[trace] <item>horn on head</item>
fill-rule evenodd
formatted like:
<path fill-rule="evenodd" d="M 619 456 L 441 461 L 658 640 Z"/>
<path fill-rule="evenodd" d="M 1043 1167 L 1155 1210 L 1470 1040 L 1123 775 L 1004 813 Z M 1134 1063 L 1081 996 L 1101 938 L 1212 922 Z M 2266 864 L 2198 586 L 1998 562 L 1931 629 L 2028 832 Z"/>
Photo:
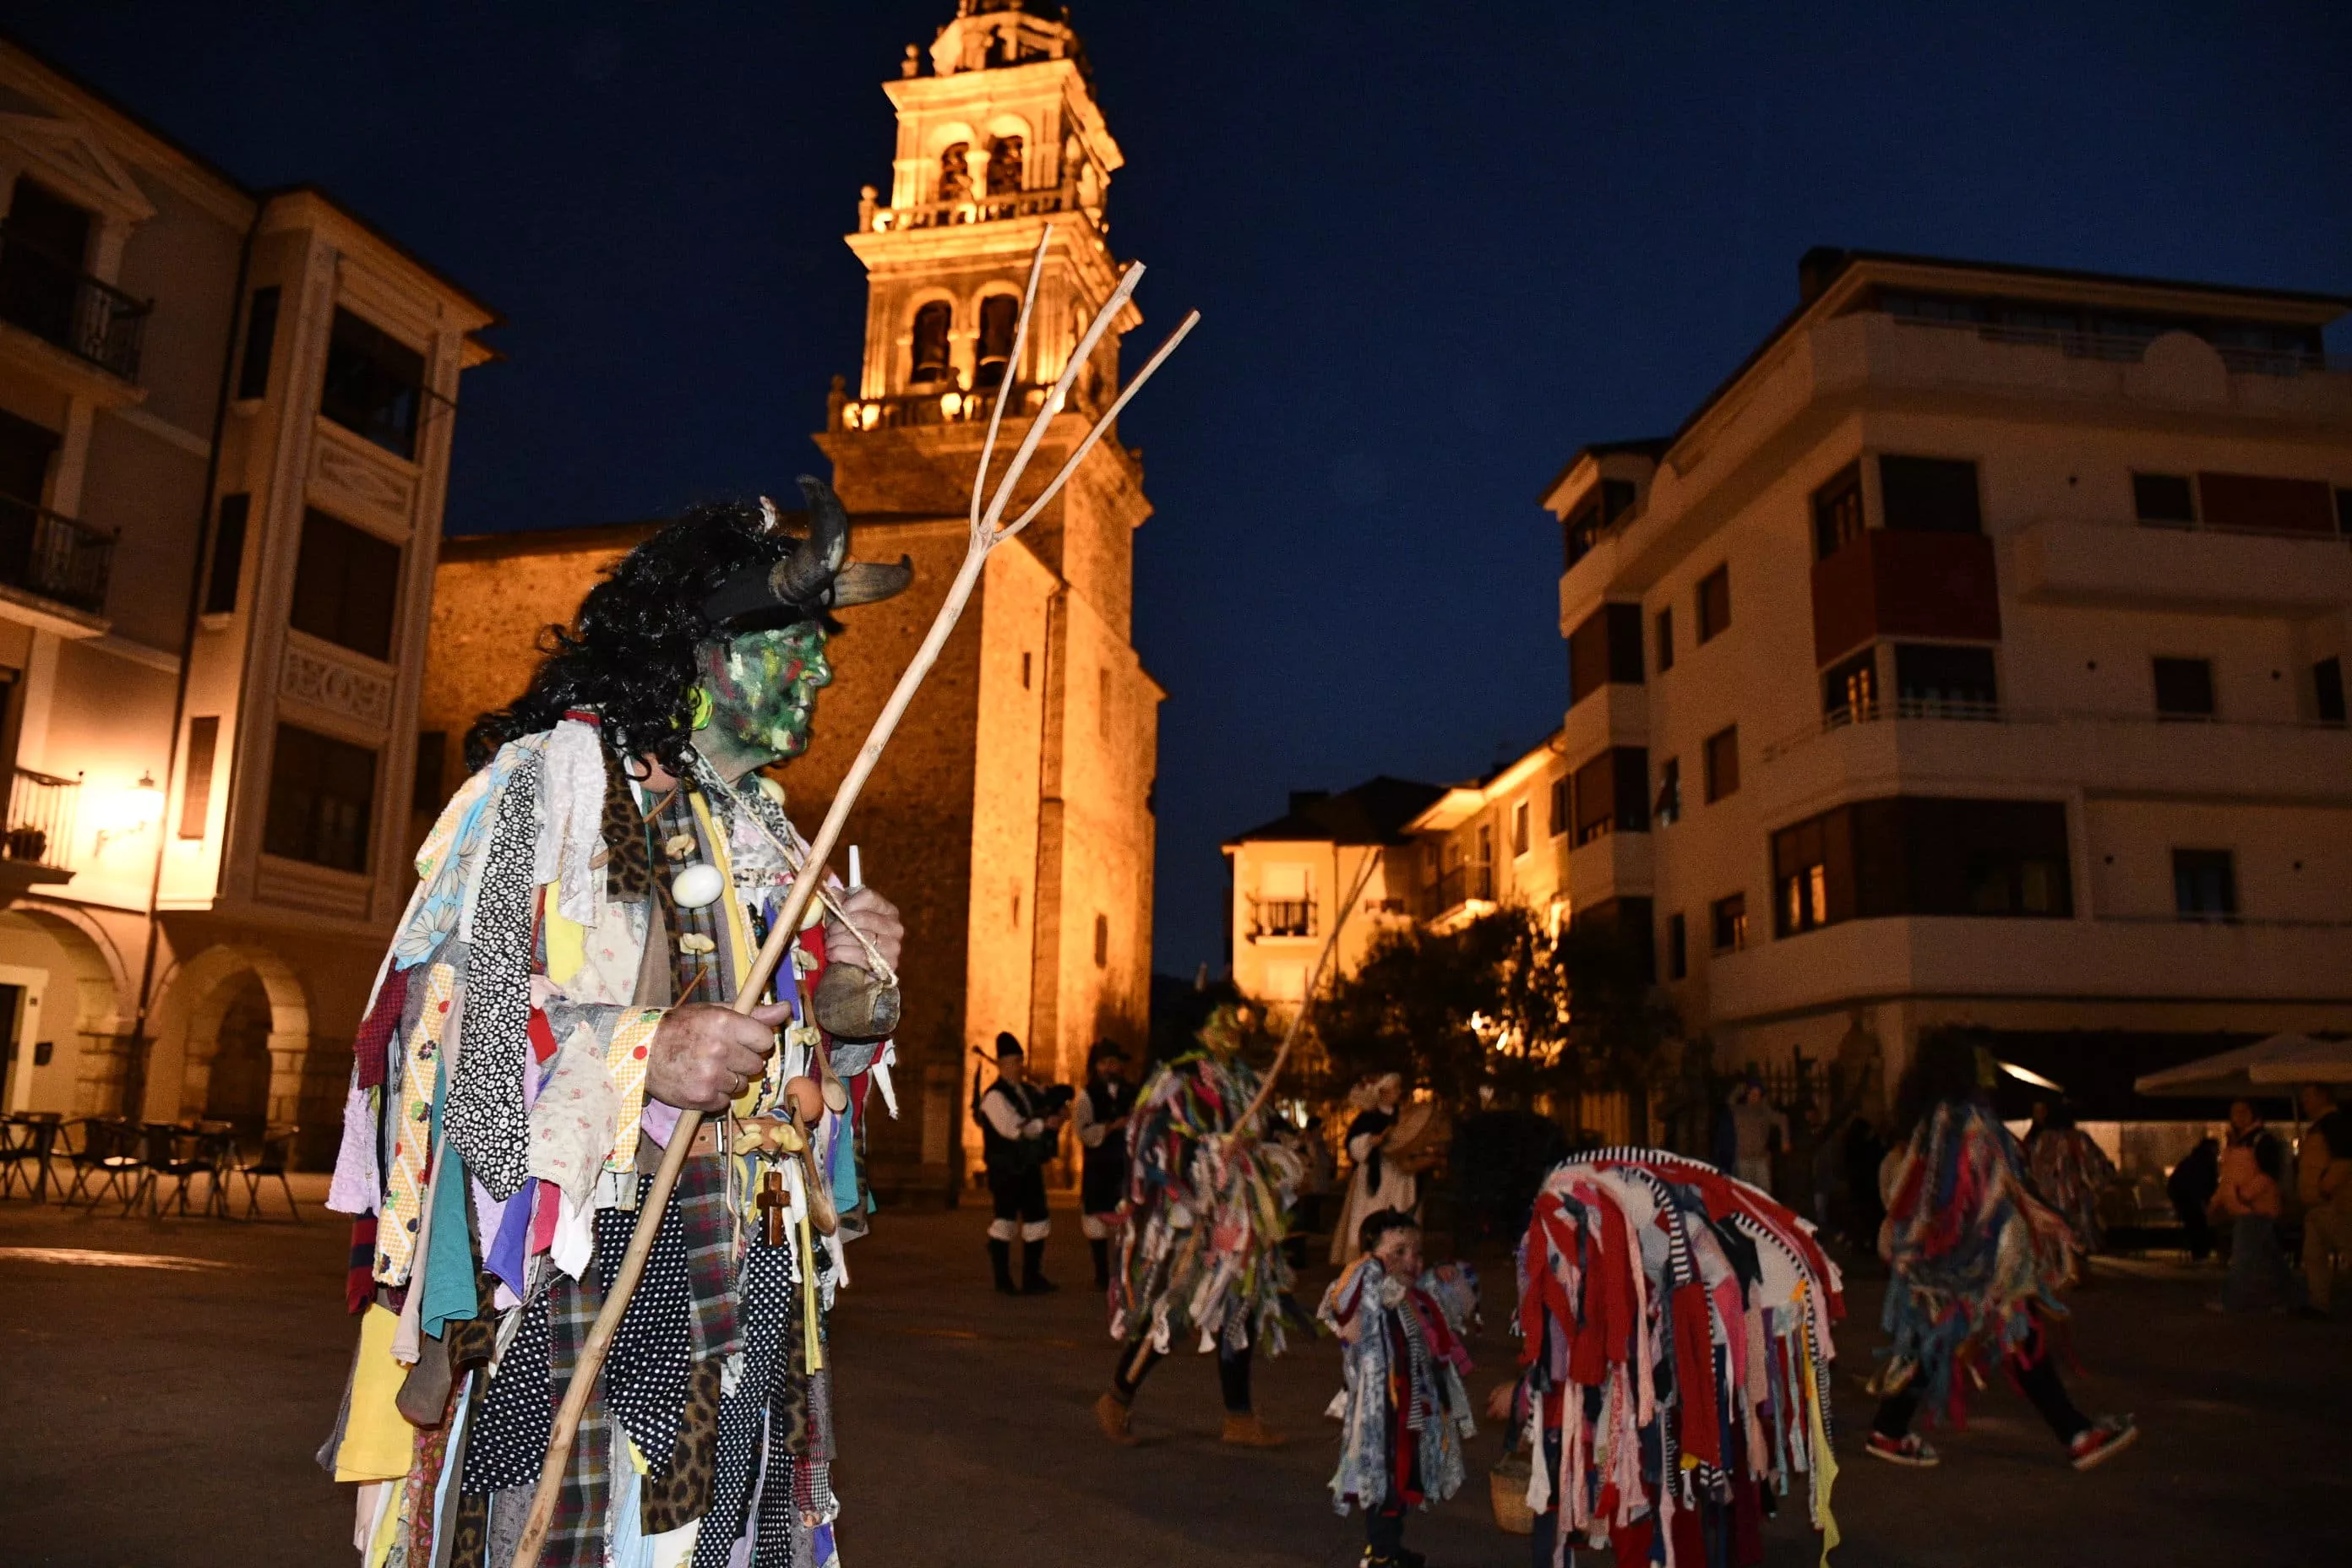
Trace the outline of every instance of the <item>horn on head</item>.
<path fill-rule="evenodd" d="M 847 517 L 832 488 L 823 480 L 805 475 L 797 478 L 807 505 L 810 524 L 807 538 L 768 573 L 769 585 L 778 602 L 790 605 L 823 604 L 847 555 L 849 526 Z"/>

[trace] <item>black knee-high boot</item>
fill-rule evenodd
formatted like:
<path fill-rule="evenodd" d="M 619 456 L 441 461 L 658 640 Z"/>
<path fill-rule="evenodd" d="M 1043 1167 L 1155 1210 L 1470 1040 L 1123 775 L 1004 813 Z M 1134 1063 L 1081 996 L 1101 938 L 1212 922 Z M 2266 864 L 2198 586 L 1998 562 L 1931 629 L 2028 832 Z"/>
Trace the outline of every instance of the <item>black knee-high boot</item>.
<path fill-rule="evenodd" d="M 1045 1242 L 1041 1238 L 1024 1241 L 1023 1248 L 1024 1276 L 1021 1292 L 1025 1295 L 1037 1295 L 1053 1292 L 1059 1288 L 1043 1275 L 1043 1262 Z"/>
<path fill-rule="evenodd" d="M 1010 1272 L 1010 1241 L 991 1237 L 987 1244 L 994 1279 L 994 1289 L 1000 1293 L 1010 1295 L 1018 1293 Z"/>
<path fill-rule="evenodd" d="M 1109 1245 L 1107 1238 L 1090 1238 L 1088 1244 L 1093 1261 L 1095 1273 L 1095 1288 L 1099 1291 L 1108 1290 L 1109 1283 Z"/>

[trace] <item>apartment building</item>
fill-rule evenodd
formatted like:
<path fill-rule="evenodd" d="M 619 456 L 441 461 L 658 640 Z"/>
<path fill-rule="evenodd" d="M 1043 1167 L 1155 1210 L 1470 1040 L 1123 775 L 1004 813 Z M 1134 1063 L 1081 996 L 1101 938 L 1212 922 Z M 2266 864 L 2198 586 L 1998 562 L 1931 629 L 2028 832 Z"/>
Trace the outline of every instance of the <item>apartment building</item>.
<path fill-rule="evenodd" d="M 1920 1027 L 1963 1021 L 2001 1032 L 2005 1055 L 2064 1083 L 2116 1082 L 2232 1036 L 2352 1026 L 2352 746 L 2343 683 L 2352 605 L 2352 373 L 2325 355 L 2321 333 L 2352 299 L 1839 250 L 1803 258 L 1799 307 L 1671 437 L 1581 449 L 1541 497 L 1563 531 L 1560 616 L 1572 677 L 1560 746 L 1573 774 L 1568 892 L 1580 915 L 1607 913 L 1648 934 L 1659 977 L 1690 1030 L 1715 1036 L 1719 1061 L 1823 1058 L 1859 1025 L 1897 1069 Z"/>
<path fill-rule="evenodd" d="M 1418 919 L 1426 898 L 1412 824 L 1449 793 L 1442 786 L 1381 775 L 1346 791 L 1294 790 L 1285 815 L 1230 837 L 1223 847 L 1229 872 L 1228 945 L 1231 981 L 1242 994 L 1278 1009 L 1293 1006 L 1307 994 L 1320 954 L 1351 890 L 1361 885 L 1333 953 L 1334 973 L 1351 973 L 1377 936 Z"/>
<path fill-rule="evenodd" d="M 407 888 L 417 693 L 460 373 L 488 355 L 473 337 L 492 312 L 319 190 L 252 191 L 22 47 L 0 40 L 0 761 L 10 781 L 0 858 L 0 1102 L 7 1109 L 300 1125 L 311 1153 L 332 1150 L 352 1030 Z"/>

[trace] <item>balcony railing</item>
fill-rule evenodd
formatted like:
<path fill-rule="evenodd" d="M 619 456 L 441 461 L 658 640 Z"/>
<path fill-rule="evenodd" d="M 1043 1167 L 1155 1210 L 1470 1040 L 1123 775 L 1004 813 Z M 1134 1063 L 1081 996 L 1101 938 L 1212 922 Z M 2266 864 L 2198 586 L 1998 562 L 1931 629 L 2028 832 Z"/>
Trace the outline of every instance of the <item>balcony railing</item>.
<path fill-rule="evenodd" d="M 1317 906 L 1312 900 L 1265 900 L 1253 898 L 1252 906 L 1252 940 L 1263 937 L 1310 937 L 1315 935 Z"/>
<path fill-rule="evenodd" d="M 1420 919 L 1433 921 L 1473 901 L 1490 902 L 1494 900 L 1495 875 L 1492 866 L 1465 865 L 1445 872 L 1422 890 Z"/>
<path fill-rule="evenodd" d="M 92 615 L 103 614 L 116 536 L 69 517 L 0 495 L 0 583 Z"/>
<path fill-rule="evenodd" d="M 939 227 L 1076 210 L 1078 205 L 1076 183 L 1066 182 L 1056 187 L 968 196 L 901 207 L 882 207 L 871 200 L 860 201 L 859 227 L 862 232 L 883 232 Z"/>
<path fill-rule="evenodd" d="M 16 235 L 5 222 L 0 222 L 0 318 L 130 383 L 137 381 L 144 328 L 152 305 L 82 272 L 79 267 Z"/>
<path fill-rule="evenodd" d="M 19 767 L 14 770 L 4 833 L 0 833 L 0 859 L 64 868 L 73 837 L 76 812 L 81 784 L 79 778 L 67 779 Z"/>
<path fill-rule="evenodd" d="M 2197 723 L 2261 730 L 2347 730 L 2345 723 L 2326 721 L 2217 721 L 2210 716 L 2089 710 L 2020 709 L 1988 701 L 1928 698 L 1906 698 L 1829 710 L 1819 721 L 1767 744 L 1762 752 L 1764 762 L 1773 762 L 1831 732 L 1852 726 L 1890 721 L 1958 721 L 2012 725 L 2109 724 L 2140 725 Z"/>
<path fill-rule="evenodd" d="M 2133 364 L 2143 361 L 2147 347 L 2162 332 L 2105 333 L 2069 328 L 1917 315 L 1895 311 L 1891 318 L 1903 326 L 1972 331 L 1986 342 L 2055 348 L 2069 357 Z M 2352 369 L 2352 361 L 2314 350 L 2281 345 L 2251 345 L 2211 342 L 2226 368 L 2234 373 L 2292 376 L 2313 373 Z"/>
<path fill-rule="evenodd" d="M 977 423 L 984 425 L 1001 392 L 995 388 L 964 392 L 947 383 L 936 390 L 917 391 L 873 398 L 839 398 L 828 419 L 828 427 L 843 431 Z M 1046 389 L 1024 383 L 1010 390 L 1014 400 L 1008 412 L 1029 413 L 1042 405 Z"/>

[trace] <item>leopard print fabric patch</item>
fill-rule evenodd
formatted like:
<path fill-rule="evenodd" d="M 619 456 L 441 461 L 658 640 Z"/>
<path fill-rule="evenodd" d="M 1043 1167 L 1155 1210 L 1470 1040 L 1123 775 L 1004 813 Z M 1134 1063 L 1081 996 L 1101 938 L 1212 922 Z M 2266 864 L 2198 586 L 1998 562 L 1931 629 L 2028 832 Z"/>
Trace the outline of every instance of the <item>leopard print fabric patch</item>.
<path fill-rule="evenodd" d="M 717 1455 L 718 1419 L 720 1398 L 722 1357 L 711 1356 L 696 1364 L 690 1377 L 675 1445 L 667 1465 L 653 1470 L 645 1479 L 641 1507 L 644 1532 L 649 1536 L 674 1531 L 703 1516 L 710 1504 Z"/>

